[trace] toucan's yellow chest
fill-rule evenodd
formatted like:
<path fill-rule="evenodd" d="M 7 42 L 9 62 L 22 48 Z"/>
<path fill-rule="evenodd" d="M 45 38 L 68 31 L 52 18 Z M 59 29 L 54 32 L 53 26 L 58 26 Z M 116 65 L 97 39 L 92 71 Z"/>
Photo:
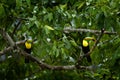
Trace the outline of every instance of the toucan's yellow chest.
<path fill-rule="evenodd" d="M 86 47 L 90 44 L 85 40 L 84 39 L 82 43 L 83 47 Z"/>
<path fill-rule="evenodd" d="M 27 42 L 25 42 L 25 45 L 26 49 L 31 49 L 31 45 L 32 47 L 31 43 Z"/>

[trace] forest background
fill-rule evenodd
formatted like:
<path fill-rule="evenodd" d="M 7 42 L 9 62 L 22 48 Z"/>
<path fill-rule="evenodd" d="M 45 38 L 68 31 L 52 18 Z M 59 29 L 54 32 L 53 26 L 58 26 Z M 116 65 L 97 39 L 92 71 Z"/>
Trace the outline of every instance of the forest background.
<path fill-rule="evenodd" d="M 24 80 L 29 80 L 27 79 L 34 80 L 62 80 L 60 79 L 67 80 L 109 80 L 107 79 L 114 80 L 120 80 L 120 67 L 119 69 L 120 63 L 120 24 L 120 0 L 11 0 L 0 0 L 0 46 L 0 80 L 18 80 L 16 79 Z M 81 47 L 83 38 L 87 36 L 94 37 L 96 40 L 96 42 L 91 42 L 90 45 L 91 52 L 89 53 L 92 59 L 92 63 L 87 62 L 86 58 L 85 58 Z M 31 55 L 27 54 L 24 50 L 24 41 L 30 38 L 32 38 L 33 42 Z M 29 57 L 31 63 L 24 63 L 24 57 Z"/>

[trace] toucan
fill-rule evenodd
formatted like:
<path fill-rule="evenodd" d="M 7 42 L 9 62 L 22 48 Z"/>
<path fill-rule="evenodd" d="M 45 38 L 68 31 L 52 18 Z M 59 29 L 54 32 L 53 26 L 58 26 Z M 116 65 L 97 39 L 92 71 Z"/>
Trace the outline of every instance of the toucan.
<path fill-rule="evenodd" d="M 31 54 L 32 44 L 32 39 L 28 39 L 27 41 L 26 39 L 24 46 L 25 44 L 25 52 L 29 54 Z M 25 59 L 25 63 L 29 63 L 29 58 L 26 57 Z"/>
<path fill-rule="evenodd" d="M 89 40 L 91 40 L 95 41 L 95 38 L 93 37 L 85 37 L 82 42 L 82 52 L 83 50 L 84 54 L 87 54 L 90 50 L 89 44 Z M 86 55 L 87 61 L 90 62 L 91 62 L 91 58 L 90 55 Z"/>

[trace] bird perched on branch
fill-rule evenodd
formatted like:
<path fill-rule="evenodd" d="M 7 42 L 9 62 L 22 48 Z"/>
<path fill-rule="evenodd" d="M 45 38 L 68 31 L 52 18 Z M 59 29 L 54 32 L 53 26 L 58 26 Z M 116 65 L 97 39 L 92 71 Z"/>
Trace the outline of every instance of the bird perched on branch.
<path fill-rule="evenodd" d="M 32 44 L 32 39 L 28 39 L 27 41 L 26 39 L 24 46 L 25 44 L 25 52 L 29 54 L 31 54 Z M 29 63 L 29 58 L 26 57 L 25 59 L 25 63 Z"/>
<path fill-rule="evenodd" d="M 82 52 L 83 50 L 84 54 L 87 54 L 90 50 L 89 44 L 89 40 L 91 40 L 96 41 L 94 37 L 85 37 L 82 42 Z M 91 58 L 90 55 L 86 55 L 87 61 L 90 62 L 91 62 Z"/>

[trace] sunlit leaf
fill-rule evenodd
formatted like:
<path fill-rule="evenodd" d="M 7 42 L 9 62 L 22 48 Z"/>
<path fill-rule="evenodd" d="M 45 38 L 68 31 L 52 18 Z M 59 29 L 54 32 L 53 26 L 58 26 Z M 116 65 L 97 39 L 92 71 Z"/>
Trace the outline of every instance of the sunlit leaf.
<path fill-rule="evenodd" d="M 46 25 L 45 24 L 45 28 L 47 28 L 49 30 L 53 30 L 55 29 L 50 26 Z"/>
<path fill-rule="evenodd" d="M 77 9 L 81 9 L 85 3 L 86 2 L 82 2 L 82 4 L 81 2 Z"/>
<path fill-rule="evenodd" d="M 74 40 L 70 40 L 71 44 L 76 47 L 78 46 L 76 42 Z"/>
<path fill-rule="evenodd" d="M 63 4 L 65 5 L 60 5 L 60 7 L 63 11 L 67 6 L 67 4 Z"/>

